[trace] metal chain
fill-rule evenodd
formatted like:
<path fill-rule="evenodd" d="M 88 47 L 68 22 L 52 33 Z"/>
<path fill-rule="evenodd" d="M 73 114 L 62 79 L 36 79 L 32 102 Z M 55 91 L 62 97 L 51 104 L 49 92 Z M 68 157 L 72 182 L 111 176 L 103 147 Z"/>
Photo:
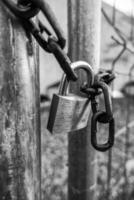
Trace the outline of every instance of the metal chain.
<path fill-rule="evenodd" d="M 31 34 L 32 34 L 38 43 L 45 51 L 49 53 L 53 53 L 53 54 L 59 63 L 61 67 L 66 74 L 68 78 L 68 80 L 76 81 L 77 80 L 77 76 L 74 71 L 71 67 L 71 62 L 69 58 L 63 49 L 65 46 L 66 40 L 64 36 L 63 32 L 58 22 L 55 17 L 55 16 L 50 7 L 46 2 L 45 0 L 19 0 L 19 4 L 15 4 L 12 0 L 2 0 L 2 1 L 15 16 L 19 18 L 25 29 Z M 54 31 L 56 36 L 53 35 L 44 24 L 40 21 L 39 20 L 39 25 L 36 25 L 31 18 L 36 16 L 40 10 L 45 16 L 52 27 Z M 44 31 L 48 37 L 47 40 L 43 35 Z"/>
<path fill-rule="evenodd" d="M 35 16 L 39 11 L 39 10 L 34 4 L 30 3 L 28 3 L 24 6 L 25 5 L 18 3 L 19 4 L 15 4 L 12 0 L 2 0 L 3 3 L 13 12 L 16 16 L 24 19 L 28 19 Z"/>
<path fill-rule="evenodd" d="M 87 87 L 85 84 L 82 88 L 81 86 L 81 91 L 87 94 L 89 97 L 91 101 L 91 105 L 93 114 L 92 116 L 91 123 L 91 143 L 93 147 L 97 150 L 102 152 L 106 151 L 112 147 L 114 143 L 114 132 L 115 134 L 114 125 L 114 119 L 112 111 L 112 107 L 111 98 L 109 92 L 108 84 L 110 84 L 113 80 L 115 77 L 115 76 L 111 71 L 107 70 L 100 71 L 98 74 L 95 75 L 95 80 L 93 85 L 91 88 L 87 88 Z M 98 122 L 101 123 L 109 124 L 109 134 L 107 142 L 103 144 L 98 144 L 97 141 L 97 124 Z M 97 96 L 102 93 L 103 93 L 104 97 L 105 111 L 102 111 L 98 110 L 98 103 L 96 99 Z"/>
<path fill-rule="evenodd" d="M 24 27 L 28 33 L 32 34 L 38 43 L 45 51 L 49 53 L 53 53 L 53 54 L 59 63 L 61 67 L 66 74 L 68 80 L 77 81 L 77 76 L 74 71 L 71 67 L 71 62 L 68 56 L 63 50 L 65 46 L 66 41 L 63 32 L 50 7 L 45 0 L 18 0 L 18 4 L 16 4 L 11 0 L 1 0 L 7 6 L 9 10 L 13 12 L 15 16 L 19 18 Z M 93 113 L 92 119 L 91 130 L 91 142 L 94 148 L 100 151 L 105 151 L 112 147 L 114 140 L 114 120 L 112 112 L 111 99 L 109 93 L 108 84 L 110 84 L 115 77 L 111 71 L 107 70 L 108 71 L 101 71 L 95 76 L 95 80 L 93 85 L 90 89 L 85 86 L 80 89 L 87 94 L 91 100 L 91 104 Z M 109 136 L 107 142 L 104 144 L 97 144 L 97 122 L 102 123 L 109 123 Z M 31 18 L 36 16 L 40 10 L 47 19 L 55 33 L 55 37 L 51 32 L 40 20 L 37 26 Z M 96 101 L 96 96 L 103 93 L 104 97 L 105 107 L 105 111 L 98 111 L 98 104 Z M 47 36 L 47 40 L 43 35 L 44 32 Z"/>
<path fill-rule="evenodd" d="M 62 49 L 63 48 L 64 48 L 66 41 L 63 31 L 60 26 L 51 8 L 48 3 L 44 0 L 30 0 L 32 4 L 37 6 L 37 8 L 41 10 L 49 22 L 56 34 L 59 41 L 59 43 Z"/>

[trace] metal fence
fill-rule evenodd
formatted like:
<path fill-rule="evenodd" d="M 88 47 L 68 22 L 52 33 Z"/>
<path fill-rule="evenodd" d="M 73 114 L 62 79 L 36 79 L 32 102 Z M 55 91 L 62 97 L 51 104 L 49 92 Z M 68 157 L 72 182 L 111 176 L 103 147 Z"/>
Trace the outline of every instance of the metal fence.
<path fill-rule="evenodd" d="M 108 40 L 111 41 L 111 48 L 115 48 L 120 49 L 109 60 L 111 64 L 111 70 L 115 72 L 117 81 L 120 77 L 121 80 L 120 89 L 116 90 L 116 82 L 111 85 L 111 90 L 113 97 L 113 108 L 115 119 L 116 124 L 115 131 L 115 144 L 113 148 L 109 152 L 104 154 L 100 153 L 97 154 L 98 170 L 98 199 L 117 200 L 121 200 L 134 199 L 134 191 L 133 187 L 134 181 L 134 150 L 133 146 L 134 138 L 133 134 L 134 126 L 134 78 L 133 74 L 134 70 L 134 65 L 130 61 L 130 57 L 133 57 L 134 52 L 133 49 L 133 36 L 134 38 L 133 25 L 134 19 L 132 13 L 130 17 L 126 16 L 122 18 L 118 19 L 119 15 L 114 5 L 111 16 L 108 15 L 106 9 L 102 9 L 102 13 L 109 26 L 111 26 L 115 34 Z M 126 30 L 121 30 L 120 22 L 126 18 L 128 24 L 126 28 L 129 30 L 126 35 Z M 127 63 L 125 73 L 122 64 L 117 65 L 121 62 L 126 55 L 127 59 Z M 105 131 L 105 127 L 101 131 L 104 136 Z M 118 70 L 116 67 L 118 65 Z"/>

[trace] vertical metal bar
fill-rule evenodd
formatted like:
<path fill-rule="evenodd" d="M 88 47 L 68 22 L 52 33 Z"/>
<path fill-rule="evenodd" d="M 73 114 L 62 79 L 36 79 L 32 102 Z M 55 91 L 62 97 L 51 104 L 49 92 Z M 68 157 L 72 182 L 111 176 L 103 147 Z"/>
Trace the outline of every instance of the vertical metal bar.
<path fill-rule="evenodd" d="M 85 60 L 93 67 L 96 72 L 99 66 L 100 44 L 100 32 L 101 0 L 96 1 L 92 0 L 68 0 L 68 21 L 69 29 L 68 33 L 69 37 L 69 55 L 72 61 L 81 60 Z M 96 180 L 95 175 L 95 152 L 91 146 L 90 139 L 90 119 L 88 128 L 75 132 L 69 133 L 69 145 L 68 149 L 69 155 L 69 167 L 68 190 L 68 200 L 90 200 L 95 199 Z M 79 86 L 83 78 L 83 74 L 81 71 L 79 74 L 79 82 L 72 84 L 71 90 L 75 92 L 79 92 Z"/>
<path fill-rule="evenodd" d="M 110 200 L 111 198 L 111 184 L 112 170 L 112 150 L 111 148 L 108 152 L 108 156 L 107 171 L 107 200 Z"/>
<path fill-rule="evenodd" d="M 40 149 L 40 126 L 39 103 L 40 105 L 39 96 L 39 72 L 37 59 L 38 49 L 34 42 L 30 43 L 25 32 L 21 26 L 19 21 L 9 13 L 9 12 L 0 2 L 0 74 L 0 199 L 11 200 L 41 200 L 41 191 L 40 193 L 41 185 L 41 174 L 40 166 L 41 168 Z M 27 47 L 31 47 L 30 51 Z"/>
<path fill-rule="evenodd" d="M 115 27 L 116 19 L 116 0 L 114 0 L 113 9 L 112 18 L 112 22 Z"/>
<path fill-rule="evenodd" d="M 129 151 L 130 135 L 130 130 L 129 125 L 128 127 L 131 117 L 131 102 L 129 98 L 130 97 L 126 97 L 126 106 L 127 110 L 126 117 L 126 127 L 125 140 L 124 155 L 125 153 L 124 164 L 124 185 L 123 190 L 124 192 L 123 199 L 127 199 L 128 197 L 128 190 L 129 184 L 128 177 L 127 173 L 126 164 L 129 158 Z M 132 78 L 133 64 L 129 71 L 129 80 L 130 82 Z"/>
<path fill-rule="evenodd" d="M 124 169 L 123 173 L 124 177 L 123 194 L 123 199 L 126 200 L 128 197 L 128 186 L 129 188 L 128 181 L 127 173 L 126 164 L 127 163 L 129 156 L 129 144 L 130 140 L 129 142 L 130 136 L 130 129 L 128 125 L 130 121 L 130 117 L 131 113 L 130 106 L 131 105 L 129 100 L 130 99 L 126 97 L 126 106 L 127 110 L 126 117 L 126 126 L 125 141 L 124 152 L 125 156 L 124 161 Z"/>

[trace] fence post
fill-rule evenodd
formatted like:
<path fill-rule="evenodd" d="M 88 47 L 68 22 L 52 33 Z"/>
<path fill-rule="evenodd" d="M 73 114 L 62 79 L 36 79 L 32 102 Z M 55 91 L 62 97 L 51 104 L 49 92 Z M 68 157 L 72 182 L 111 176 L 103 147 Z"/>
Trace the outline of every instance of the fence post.
<path fill-rule="evenodd" d="M 101 0 L 68 0 L 68 21 L 69 29 L 68 33 L 69 37 L 69 55 L 72 61 L 81 60 L 87 61 L 97 72 L 99 66 L 100 42 L 100 32 Z M 89 125 L 87 129 L 86 129 L 71 133 L 69 133 L 69 167 L 68 190 L 68 200 L 91 200 L 95 199 L 96 180 L 95 179 L 95 152 L 92 148 L 90 142 L 90 119 L 89 121 Z M 75 82 L 75 86 L 73 84 L 71 89 L 77 91 L 79 90 Z M 81 71 L 79 80 L 81 81 L 82 77 L 82 73 Z"/>
<path fill-rule="evenodd" d="M 39 107 L 40 103 L 39 94 L 39 80 L 38 57 L 38 49 L 35 43 L 28 40 L 28 38 L 20 23 L 4 6 L 0 1 L 0 73 L 0 200 L 41 200 L 41 169 L 40 171 L 41 164 L 40 157 L 41 153 L 40 148 L 40 122 Z"/>

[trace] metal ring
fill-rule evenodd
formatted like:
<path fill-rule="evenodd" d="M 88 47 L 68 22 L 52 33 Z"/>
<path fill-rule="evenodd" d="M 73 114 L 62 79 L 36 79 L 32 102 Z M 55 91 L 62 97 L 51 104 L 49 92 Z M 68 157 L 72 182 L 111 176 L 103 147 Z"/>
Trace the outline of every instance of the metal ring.
<path fill-rule="evenodd" d="M 114 142 L 114 136 L 115 132 L 114 127 L 114 118 L 113 118 L 108 122 L 109 124 L 109 134 L 107 142 L 103 144 L 98 144 L 97 141 L 97 124 L 99 117 L 103 114 L 105 113 L 101 111 L 96 113 L 92 116 L 91 125 L 91 143 L 94 148 L 99 151 L 104 152 L 111 148 L 113 146 Z"/>
<path fill-rule="evenodd" d="M 107 115 L 107 120 L 111 120 L 112 116 L 113 116 L 112 109 L 112 104 L 111 97 L 110 97 L 108 85 L 102 81 L 100 81 L 94 84 L 94 88 L 101 88 L 103 92 L 105 104 L 105 107 Z"/>

